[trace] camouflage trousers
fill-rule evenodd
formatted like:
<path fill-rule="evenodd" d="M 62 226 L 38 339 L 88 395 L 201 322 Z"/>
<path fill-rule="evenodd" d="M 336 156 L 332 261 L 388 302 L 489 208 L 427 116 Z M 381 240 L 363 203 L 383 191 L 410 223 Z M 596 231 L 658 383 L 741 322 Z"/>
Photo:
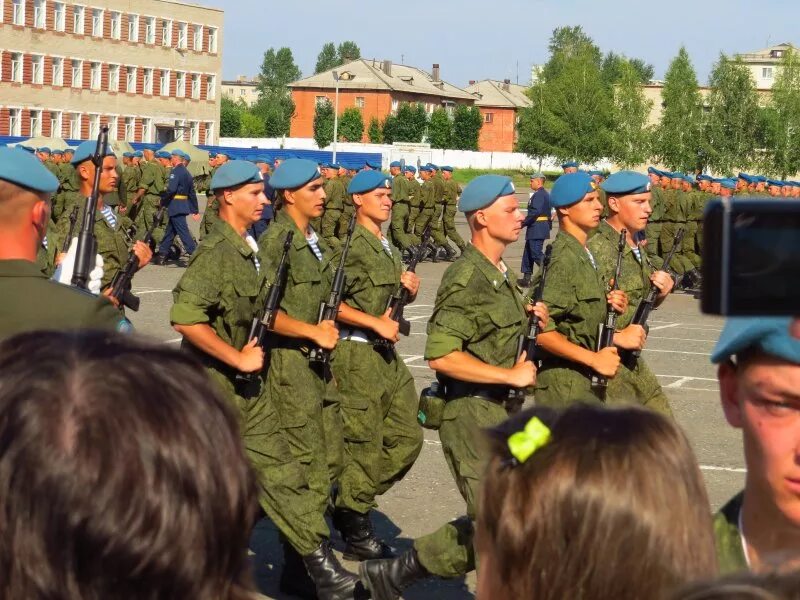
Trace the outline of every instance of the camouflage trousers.
<path fill-rule="evenodd" d="M 645 234 L 647 241 L 646 252 L 651 257 L 662 257 L 662 254 L 660 246 L 660 239 L 662 227 L 662 222 L 655 222 L 653 223 L 648 223 L 645 230 Z"/>
<path fill-rule="evenodd" d="M 392 209 L 390 226 L 389 227 L 390 238 L 393 244 L 402 250 L 406 250 L 410 246 L 415 243 L 413 236 L 407 233 L 407 228 L 409 217 L 410 207 L 407 202 L 398 202 L 393 205 Z"/>
<path fill-rule="evenodd" d="M 426 207 L 420 210 L 420 214 L 415 223 L 414 235 L 420 240 L 423 232 L 428 223 L 431 223 L 431 240 L 437 246 L 443 246 L 447 244 L 447 241 L 443 234 L 441 221 L 435 207 Z"/>
<path fill-rule="evenodd" d="M 416 224 L 419 219 L 421 208 L 419 204 L 411 203 L 409 209 L 409 213 L 406 228 L 406 232 L 411 238 L 414 244 L 418 244 L 421 241 L 419 236 L 416 232 Z"/>
<path fill-rule="evenodd" d="M 161 200 L 160 196 L 152 194 L 145 194 L 140 200 L 141 205 L 136 215 L 135 223 L 137 230 L 137 236 L 142 237 L 152 224 L 160 206 Z M 153 234 L 153 239 L 157 249 L 165 235 L 168 218 L 165 215 L 160 225 L 156 227 Z"/>
<path fill-rule="evenodd" d="M 478 398 L 468 397 L 449 401 L 445 406 L 439 434 L 444 455 L 459 490 L 467 505 L 467 515 L 444 525 L 434 532 L 415 540 L 414 545 L 421 564 L 432 574 L 447 578 L 459 577 L 475 569 L 475 560 L 473 524 L 477 514 L 479 493 L 479 482 L 484 469 L 486 457 L 481 450 L 480 431 L 485 428 L 496 426 L 508 417 L 504 406 Z"/>
<path fill-rule="evenodd" d="M 210 233 L 214 226 L 219 220 L 219 207 L 216 198 L 213 196 L 207 196 L 207 201 L 200 227 L 200 239 L 201 239 Z"/>
<path fill-rule="evenodd" d="M 606 396 L 606 405 L 638 405 L 671 418 L 673 417 L 668 399 L 656 377 L 643 358 L 639 357 L 633 371 L 621 364 L 617 375 L 609 381 Z"/>
<path fill-rule="evenodd" d="M 697 226 L 697 230 L 695 238 L 695 244 L 696 250 L 702 260 L 703 244 L 703 236 L 704 232 L 703 225 L 703 220 L 695 221 Z"/>
<path fill-rule="evenodd" d="M 456 245 L 462 252 L 466 246 L 466 243 L 457 231 L 455 225 L 455 217 L 457 210 L 457 206 L 454 204 L 446 204 L 444 208 L 442 222 L 444 235 L 456 244 Z"/>
<path fill-rule="evenodd" d="M 661 242 L 661 249 L 663 257 L 667 256 L 673 248 L 675 235 L 680 227 L 685 227 L 686 223 L 667 222 L 663 222 L 660 240 Z M 669 268 L 680 276 L 695 268 L 694 262 L 683 252 L 683 245 L 688 242 L 682 241 L 680 246 L 677 248 Z"/>
<path fill-rule="evenodd" d="M 701 256 L 697 253 L 701 251 L 697 244 L 698 240 L 698 221 L 692 220 L 685 222 L 686 229 L 683 244 L 684 255 L 691 261 L 695 268 L 699 268 L 702 263 Z"/>
<path fill-rule="evenodd" d="M 368 343 L 342 340 L 333 353 L 332 368 L 338 387 L 341 399 L 344 445 L 343 466 L 336 503 L 337 507 L 345 508 L 364 514 L 376 506 L 375 497 L 384 493 L 404 477 L 418 456 L 422 446 L 422 430 L 417 421 L 419 400 L 412 376 L 405 364 L 392 349 L 380 349 Z"/>
<path fill-rule="evenodd" d="M 330 245 L 332 249 L 336 250 L 340 248 L 342 243 L 338 236 L 338 230 L 341 220 L 343 212 L 342 208 L 338 206 L 330 206 L 325 209 L 324 214 L 318 220 L 318 224 L 314 226 L 315 231 L 319 231 L 321 237 Z"/>

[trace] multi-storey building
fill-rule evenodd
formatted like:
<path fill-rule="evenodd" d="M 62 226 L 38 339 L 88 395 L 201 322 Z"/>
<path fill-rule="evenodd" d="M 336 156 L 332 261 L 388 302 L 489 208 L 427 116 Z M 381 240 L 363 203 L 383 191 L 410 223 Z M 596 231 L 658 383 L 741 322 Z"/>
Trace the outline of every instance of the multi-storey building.
<path fill-rule="evenodd" d="M 258 83 L 258 79 L 255 77 L 251 79 L 244 75 L 239 75 L 236 80 L 222 80 L 222 96 L 226 97 L 236 102 L 243 102 L 249 106 L 256 104 L 259 98 Z"/>
<path fill-rule="evenodd" d="M 525 93 L 526 87 L 511 83 L 508 78 L 502 82 L 493 80 L 471 81 L 466 90 L 476 97 L 475 105 L 478 106 L 483 118 L 483 123 L 479 137 L 479 147 L 481 151 L 513 152 L 517 139 L 517 126 L 520 110 L 531 105 L 531 101 Z"/>
<path fill-rule="evenodd" d="M 214 144 L 218 139 L 223 11 L 171 0 L 88 0 L 87 4 L 63 0 L 0 0 L 0 135 L 61 137 L 72 140 L 95 138 L 103 124 L 109 126 L 111 138 L 136 142 L 165 142 L 180 138 L 195 144 Z"/>

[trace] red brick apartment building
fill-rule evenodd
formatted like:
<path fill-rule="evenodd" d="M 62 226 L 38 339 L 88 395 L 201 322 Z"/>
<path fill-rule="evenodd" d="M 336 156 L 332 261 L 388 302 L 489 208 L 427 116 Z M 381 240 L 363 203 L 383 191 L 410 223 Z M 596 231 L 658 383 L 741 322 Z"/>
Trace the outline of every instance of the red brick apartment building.
<path fill-rule="evenodd" d="M 466 90 L 475 97 L 475 105 L 479 107 L 484 120 L 479 139 L 479 147 L 481 151 L 513 152 L 517 139 L 518 112 L 523 108 L 531 106 L 531 102 L 525 93 L 525 86 L 510 83 L 509 79 L 502 81 L 484 80 L 479 82 L 471 81 Z"/>

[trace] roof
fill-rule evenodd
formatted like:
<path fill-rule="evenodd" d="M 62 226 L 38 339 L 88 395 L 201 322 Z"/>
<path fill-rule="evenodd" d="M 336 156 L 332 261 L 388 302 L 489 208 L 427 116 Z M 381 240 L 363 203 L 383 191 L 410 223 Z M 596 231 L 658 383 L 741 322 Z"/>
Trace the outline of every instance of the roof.
<path fill-rule="evenodd" d="M 444 81 L 435 82 L 430 74 L 414 66 L 391 64 L 389 76 L 382 68 L 383 62 L 373 59 L 357 59 L 335 68 L 308 77 L 289 84 L 290 88 L 336 89 L 332 72 L 336 69 L 341 74 L 347 72 L 352 78 L 348 80 L 340 79 L 338 88 L 345 90 L 380 90 L 441 97 L 445 99 L 468 101 L 474 101 L 475 97 L 467 92 Z"/>
<path fill-rule="evenodd" d="M 480 106 L 497 107 L 522 108 L 531 106 L 531 101 L 525 93 L 526 87 L 521 85 L 491 80 L 485 80 L 474 83 L 465 89 L 476 97 L 475 105 Z"/>
<path fill-rule="evenodd" d="M 781 59 L 781 55 L 776 53 L 796 48 L 790 43 L 782 43 L 749 53 L 741 53 L 734 55 L 745 62 L 779 62 Z"/>

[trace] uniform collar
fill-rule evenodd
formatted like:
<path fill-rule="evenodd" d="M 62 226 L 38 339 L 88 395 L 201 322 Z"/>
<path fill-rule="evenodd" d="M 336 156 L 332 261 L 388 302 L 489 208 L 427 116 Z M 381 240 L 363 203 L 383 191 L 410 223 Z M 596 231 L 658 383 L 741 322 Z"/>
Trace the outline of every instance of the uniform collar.
<path fill-rule="evenodd" d="M 513 288 L 511 281 L 514 275 L 511 269 L 506 264 L 507 270 L 505 275 L 481 252 L 476 247 L 470 243 L 466 247 L 461 255 L 476 267 L 492 285 L 495 290 L 499 290 L 503 283 L 508 283 L 509 287 Z"/>
<path fill-rule="evenodd" d="M 252 248 L 247 244 L 242 236 L 237 233 L 227 221 L 221 220 L 222 226 L 218 228 L 223 237 L 228 241 L 244 256 L 248 257 L 254 254 Z"/>
<path fill-rule="evenodd" d="M 22 259 L 9 259 L 7 260 L 0 260 L 0 277 L 24 277 L 48 279 L 41 271 L 34 262 Z"/>
<path fill-rule="evenodd" d="M 385 252 L 383 245 L 380 239 L 362 225 L 357 222 L 354 232 L 354 238 L 361 237 L 365 239 L 372 249 L 376 252 Z"/>

